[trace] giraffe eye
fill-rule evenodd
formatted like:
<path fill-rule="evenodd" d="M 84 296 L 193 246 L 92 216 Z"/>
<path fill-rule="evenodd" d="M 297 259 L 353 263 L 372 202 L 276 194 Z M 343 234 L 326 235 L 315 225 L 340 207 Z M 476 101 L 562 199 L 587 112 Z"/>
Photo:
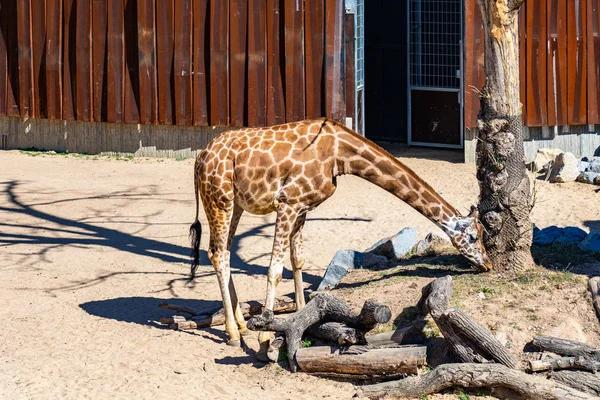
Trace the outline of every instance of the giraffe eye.
<path fill-rule="evenodd" d="M 478 239 L 478 237 L 476 233 L 471 233 L 470 236 L 471 241 L 477 241 Z"/>

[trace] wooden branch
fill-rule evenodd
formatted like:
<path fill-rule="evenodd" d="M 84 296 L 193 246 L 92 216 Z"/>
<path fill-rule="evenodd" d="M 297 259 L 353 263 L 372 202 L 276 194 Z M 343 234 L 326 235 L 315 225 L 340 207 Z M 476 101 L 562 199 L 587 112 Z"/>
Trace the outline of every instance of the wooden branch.
<path fill-rule="evenodd" d="M 452 350 L 462 362 L 488 362 L 493 361 L 501 363 L 510 368 L 517 368 L 519 364 L 518 360 L 493 336 L 491 332 L 473 320 L 460 310 L 455 308 L 449 308 L 449 301 L 452 290 L 452 279 L 450 275 L 433 281 L 421 290 L 423 294 L 418 304 L 418 308 L 424 313 L 430 313 L 443 335 L 448 341 Z"/>
<path fill-rule="evenodd" d="M 482 387 L 497 387 L 508 388 L 525 398 L 551 400 L 588 400 L 596 397 L 556 382 L 508 368 L 499 364 L 483 364 L 467 363 L 465 364 L 445 364 L 426 374 L 415 377 L 410 377 L 400 380 L 372 385 L 364 386 L 358 390 L 357 397 L 380 398 L 386 396 L 394 396 L 410 398 L 435 393 L 448 388 L 455 387 L 475 388 Z"/>
<path fill-rule="evenodd" d="M 548 374 L 549 377 L 554 380 L 581 391 L 595 395 L 600 397 L 600 375 L 587 372 L 578 371 L 562 370 L 563 371 L 558 371 Z"/>
<path fill-rule="evenodd" d="M 600 361 L 600 351 L 594 347 L 584 343 L 542 335 L 538 335 L 532 340 L 531 344 L 543 351 L 551 352 L 563 356 L 580 357 Z"/>
<path fill-rule="evenodd" d="M 326 346 L 318 346 L 299 349 L 296 353 L 296 360 L 300 368 L 304 372 L 332 373 L 343 374 L 357 377 L 375 375 L 381 377 L 388 375 L 409 374 L 416 374 L 419 368 L 426 363 L 426 347 L 403 347 L 367 349 L 353 352 L 351 347 L 347 351 L 341 352 L 339 348 Z"/>
<path fill-rule="evenodd" d="M 284 332 L 286 338 L 287 352 L 291 370 L 295 372 L 297 368 L 295 357 L 297 351 L 301 346 L 302 335 L 311 326 L 319 322 L 342 322 L 351 327 L 367 332 L 373 328 L 375 324 L 388 322 L 391 317 L 391 312 L 389 307 L 374 299 L 367 300 L 359 314 L 353 313 L 349 305 L 344 301 L 328 293 L 319 293 L 308 302 L 305 307 L 286 318 L 274 318 L 273 312 L 265 311 L 262 315 L 251 318 L 248 322 L 248 328 L 252 330 Z"/>
<path fill-rule="evenodd" d="M 600 277 L 593 277 L 589 279 L 588 283 L 588 287 L 591 293 L 592 297 L 592 301 L 598 318 L 600 318 Z"/>
<path fill-rule="evenodd" d="M 424 343 L 424 339 L 422 331 L 426 323 L 424 320 L 420 319 L 411 324 L 400 327 L 395 330 L 372 335 L 367 335 L 365 338 L 368 345 L 378 347 L 398 345 L 415 344 L 420 344 Z"/>
<path fill-rule="evenodd" d="M 600 361 L 582 357 L 562 357 L 560 358 L 556 358 L 544 360 L 534 360 L 529 362 L 529 367 L 532 372 L 537 372 L 549 370 L 574 369 L 589 371 L 596 373 L 600 368 Z"/>
<path fill-rule="evenodd" d="M 177 312 L 180 312 L 189 314 L 193 316 L 204 315 L 209 315 L 214 313 L 218 311 L 220 309 L 218 308 L 210 311 L 202 312 L 197 311 L 184 306 L 180 306 L 166 303 L 161 303 L 157 306 L 160 308 L 168 309 L 173 310 Z"/>
<path fill-rule="evenodd" d="M 218 309 L 212 313 L 201 313 L 191 309 L 170 304 L 162 303 L 159 307 L 195 315 L 191 318 L 184 321 L 176 321 L 171 317 L 161 317 L 161 324 L 169 325 L 172 329 L 179 330 L 187 330 L 198 329 L 225 324 L 225 317 L 223 309 Z M 290 313 L 296 310 L 295 300 L 287 296 L 282 296 L 275 299 L 274 308 L 274 313 Z M 240 303 L 240 307 L 245 319 L 261 313 L 263 305 L 260 301 L 249 301 L 248 302 Z"/>
<path fill-rule="evenodd" d="M 307 333 L 310 337 L 326 340 L 341 345 L 353 345 L 359 343 L 365 343 L 364 332 L 361 331 L 355 328 L 349 327 L 343 323 L 335 322 L 329 322 L 321 324 L 315 325 L 308 328 Z"/>

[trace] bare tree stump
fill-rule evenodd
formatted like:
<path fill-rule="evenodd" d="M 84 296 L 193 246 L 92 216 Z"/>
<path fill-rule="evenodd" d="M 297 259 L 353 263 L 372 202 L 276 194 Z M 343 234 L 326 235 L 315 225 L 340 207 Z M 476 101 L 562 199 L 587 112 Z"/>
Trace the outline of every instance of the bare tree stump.
<path fill-rule="evenodd" d="M 588 358 L 580 357 L 563 357 L 559 358 L 556 358 L 544 360 L 535 360 L 529 362 L 529 367 L 532 372 L 537 372 L 549 370 L 574 369 L 589 371 L 596 373 L 600 368 L 600 362 Z"/>
<path fill-rule="evenodd" d="M 587 344 L 580 342 L 541 335 L 537 335 L 532 341 L 531 344 L 543 351 L 546 351 L 561 355 L 561 356 L 580 357 L 593 360 L 600 361 L 600 351 L 596 348 Z"/>
<path fill-rule="evenodd" d="M 593 277 L 589 279 L 588 283 L 588 287 L 591 293 L 592 297 L 592 301 L 598 318 L 600 318 L 600 277 Z"/>
<path fill-rule="evenodd" d="M 600 375 L 587 372 L 565 370 L 550 373 L 548 376 L 552 379 L 581 391 L 595 395 L 600 397 Z"/>
<path fill-rule="evenodd" d="M 366 375 L 370 379 L 375 376 L 381 379 L 386 376 L 396 376 L 404 374 L 416 374 L 426 361 L 426 347 L 416 347 L 412 346 L 406 347 L 367 349 L 355 352 L 352 351 L 352 347 L 343 351 L 338 348 L 326 346 L 319 346 L 299 349 L 296 353 L 296 361 L 303 372 L 312 373 L 335 373 L 350 379 L 363 379 Z"/>
<path fill-rule="evenodd" d="M 367 300 L 359 314 L 353 313 L 349 305 L 344 301 L 328 293 L 319 293 L 310 300 L 303 309 L 292 314 L 286 318 L 275 318 L 272 312 L 266 310 L 262 315 L 251 318 L 248 322 L 248 328 L 252 330 L 281 332 L 285 335 L 287 346 L 287 352 L 291 370 L 295 372 L 297 368 L 295 357 L 296 353 L 301 346 L 301 340 L 304 333 L 309 327 L 320 322 L 343 322 L 348 326 L 366 332 L 370 331 L 377 323 L 384 323 L 390 321 L 391 313 L 389 307 L 374 299 Z"/>
<path fill-rule="evenodd" d="M 557 382 L 511 369 L 499 364 L 484 364 L 467 363 L 463 364 L 445 364 L 426 374 L 385 383 L 364 386 L 358 390 L 358 397 L 380 398 L 386 396 L 394 396 L 411 398 L 420 396 L 424 394 L 432 394 L 451 387 L 477 388 L 482 387 L 498 387 L 510 389 L 524 398 L 540 400 L 582 400 L 595 399 L 596 397 Z"/>
<path fill-rule="evenodd" d="M 448 341 L 457 358 L 464 362 L 479 362 L 484 363 L 492 361 L 499 362 L 510 368 L 517 368 L 519 364 L 518 360 L 493 336 L 491 332 L 473 320 L 460 310 L 455 308 L 449 308 L 449 301 L 452 290 L 452 279 L 449 275 L 435 280 L 422 289 L 423 294 L 418 304 L 418 308 L 422 314 L 430 313 L 443 335 Z"/>

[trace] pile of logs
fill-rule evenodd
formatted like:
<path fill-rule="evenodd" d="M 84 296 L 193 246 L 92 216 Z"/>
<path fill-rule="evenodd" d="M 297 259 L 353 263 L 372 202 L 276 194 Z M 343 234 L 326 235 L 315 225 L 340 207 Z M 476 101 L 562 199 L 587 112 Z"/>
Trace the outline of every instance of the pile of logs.
<path fill-rule="evenodd" d="M 329 293 L 316 293 L 301 311 L 295 312 L 294 301 L 288 297 L 278 298 L 273 312 L 263 311 L 260 302 L 241 303 L 250 330 L 276 332 L 267 356 L 273 361 L 277 361 L 280 349 L 285 344 L 291 370 L 332 378 L 377 381 L 384 382 L 357 387 L 357 395 L 372 398 L 379 398 L 387 396 L 412 397 L 435 393 L 451 387 L 475 388 L 486 387 L 510 393 L 520 398 L 545 399 L 591 399 L 600 397 L 600 375 L 594 375 L 600 368 L 600 350 L 586 344 L 544 336 L 536 336 L 529 346 L 542 353 L 541 359 L 530 361 L 527 370 L 521 368 L 521 362 L 502 345 L 491 332 L 458 309 L 450 307 L 449 302 L 452 290 L 452 278 L 448 276 L 432 281 L 422 289 L 422 296 L 417 305 L 418 315 L 412 323 L 394 331 L 373 335 L 367 335 L 377 324 L 388 322 L 391 318 L 390 308 L 375 299 L 367 300 L 360 311 L 356 312 L 343 300 Z M 195 329 L 225 323 L 222 310 L 201 313 L 182 307 L 162 303 L 161 307 L 189 314 L 189 317 L 176 316 L 160 319 L 162 323 L 174 329 Z M 422 330 L 428 314 L 439 328 L 443 338 L 427 341 L 427 347 L 415 343 L 423 344 Z M 598 281 L 589 280 L 595 306 L 600 309 Z M 304 337 L 315 339 L 324 345 L 301 348 Z M 425 364 L 437 367 L 427 373 L 417 375 Z M 274 314 L 293 313 L 284 318 Z M 553 358 L 548 358 L 547 353 L 554 354 Z"/>

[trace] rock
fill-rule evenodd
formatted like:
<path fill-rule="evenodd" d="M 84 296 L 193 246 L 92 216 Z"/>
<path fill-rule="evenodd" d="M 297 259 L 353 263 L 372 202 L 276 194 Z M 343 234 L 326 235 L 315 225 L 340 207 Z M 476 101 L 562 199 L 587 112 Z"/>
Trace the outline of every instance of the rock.
<path fill-rule="evenodd" d="M 384 256 L 390 259 L 398 259 L 409 253 L 415 245 L 417 241 L 417 231 L 413 228 L 404 228 L 394 236 L 382 239 L 365 251 L 367 253 L 371 253 Z"/>
<path fill-rule="evenodd" d="M 544 166 L 554 161 L 554 160 L 559 154 L 563 153 L 562 150 L 558 149 L 543 148 L 538 150 L 536 157 L 533 163 L 534 173 L 539 171 L 544 170 Z"/>
<path fill-rule="evenodd" d="M 588 170 L 589 171 L 599 174 L 600 174 L 600 158 L 595 158 L 591 160 Z"/>
<path fill-rule="evenodd" d="M 555 183 L 562 183 L 575 181 L 580 174 L 578 167 L 578 161 L 576 157 L 571 153 L 566 152 L 558 155 L 555 159 L 550 172 L 550 182 Z"/>
<path fill-rule="evenodd" d="M 600 175 L 594 172 L 588 171 L 586 172 L 582 172 L 578 177 L 576 181 L 590 184 L 594 184 L 597 180 L 599 176 Z"/>
<path fill-rule="evenodd" d="M 581 172 L 585 172 L 589 169 L 590 165 L 590 162 L 582 160 L 580 160 L 578 164 L 578 170 Z"/>
<path fill-rule="evenodd" d="M 585 238 L 579 245 L 579 248 L 586 251 L 599 252 L 600 252 L 600 234 L 596 232 L 592 231 Z"/>
<path fill-rule="evenodd" d="M 587 232 L 582 229 L 578 227 L 571 226 L 563 228 L 561 234 L 554 242 L 565 245 L 578 245 L 587 236 Z"/>
<path fill-rule="evenodd" d="M 323 278 L 317 290 L 333 289 L 339 282 L 351 270 L 364 267 L 367 268 L 383 263 L 387 263 L 388 259 L 384 256 L 371 253 L 364 253 L 351 250 L 338 250 L 328 266 Z"/>
<path fill-rule="evenodd" d="M 412 251 L 418 255 L 425 255 L 434 253 L 438 250 L 451 246 L 451 243 L 447 237 L 443 235 L 435 233 L 429 233 L 424 239 L 418 242 L 415 246 Z"/>
<path fill-rule="evenodd" d="M 361 265 L 363 254 L 350 250 L 338 250 L 335 254 L 332 260 L 328 266 L 323 278 L 317 290 L 333 289 L 343 277 L 347 275 L 349 271 L 356 268 L 356 265 Z"/>
<path fill-rule="evenodd" d="M 548 245 L 552 244 L 555 240 L 561 236 L 562 230 L 556 226 L 550 226 L 536 232 L 534 228 L 533 237 L 533 244 L 540 245 Z"/>

